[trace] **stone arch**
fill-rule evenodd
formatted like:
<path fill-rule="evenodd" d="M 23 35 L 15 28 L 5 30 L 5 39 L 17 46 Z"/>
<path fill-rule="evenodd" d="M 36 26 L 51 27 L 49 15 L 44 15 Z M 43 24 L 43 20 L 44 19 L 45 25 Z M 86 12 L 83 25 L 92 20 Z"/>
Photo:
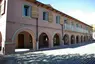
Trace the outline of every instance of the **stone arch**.
<path fill-rule="evenodd" d="M 39 32 L 38 35 L 38 39 L 39 41 L 39 36 L 43 33 L 44 33 L 48 36 L 49 42 L 49 47 L 51 47 L 52 38 L 51 34 L 47 31 L 45 30 L 43 30 Z"/>
<path fill-rule="evenodd" d="M 0 31 L 0 51 L 2 47 L 2 35 Z"/>
<path fill-rule="evenodd" d="M 39 48 L 48 48 L 49 46 L 49 39 L 48 35 L 44 32 L 42 32 L 39 37 Z"/>
<path fill-rule="evenodd" d="M 33 49 L 35 49 L 36 41 L 35 40 L 35 36 L 34 32 L 30 29 L 26 27 L 22 28 L 21 28 L 17 30 L 14 34 L 12 38 L 12 42 L 15 43 L 15 48 L 18 44 L 17 45 L 18 39 L 18 35 L 22 33 L 22 32 L 26 33 L 25 32 L 29 34 L 32 38 L 33 45 Z"/>
<path fill-rule="evenodd" d="M 64 42 L 64 45 L 69 45 L 69 35 L 67 34 L 65 34 L 63 38 Z"/>
<path fill-rule="evenodd" d="M 77 34 L 76 39 L 76 43 L 79 43 L 79 36 Z"/>
<path fill-rule="evenodd" d="M 73 35 L 71 35 L 71 44 L 74 44 L 75 42 L 75 36 Z"/>
<path fill-rule="evenodd" d="M 60 46 L 60 34 L 56 33 L 53 37 L 53 46 Z"/>
<path fill-rule="evenodd" d="M 46 33 L 47 34 L 49 38 L 49 43 L 52 38 L 51 34 L 47 31 L 43 30 L 44 31 L 40 31 L 38 34 L 38 38 L 39 40 L 39 36 L 43 33 Z"/>

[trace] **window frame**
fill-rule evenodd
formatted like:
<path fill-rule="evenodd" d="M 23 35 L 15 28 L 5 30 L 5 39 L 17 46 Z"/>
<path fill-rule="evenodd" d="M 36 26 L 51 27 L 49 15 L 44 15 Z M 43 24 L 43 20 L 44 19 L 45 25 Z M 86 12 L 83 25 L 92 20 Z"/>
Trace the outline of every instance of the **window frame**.
<path fill-rule="evenodd" d="M 60 16 L 57 15 L 56 18 L 56 24 L 60 24 Z"/>
<path fill-rule="evenodd" d="M 49 21 L 49 12 L 45 11 L 43 11 L 43 20 L 48 21 Z"/>
<path fill-rule="evenodd" d="M 67 19 L 64 19 L 64 24 L 68 24 L 68 23 Z"/>
<path fill-rule="evenodd" d="M 77 23 L 76 22 L 76 27 L 79 28 L 79 24 Z"/>
<path fill-rule="evenodd" d="M 26 17 L 32 17 L 32 6 L 28 4 L 25 4 L 23 5 L 22 14 L 25 18 Z M 28 15 L 27 16 L 25 15 L 25 11 L 24 7 L 27 6 L 29 7 L 29 9 L 27 13 Z"/>

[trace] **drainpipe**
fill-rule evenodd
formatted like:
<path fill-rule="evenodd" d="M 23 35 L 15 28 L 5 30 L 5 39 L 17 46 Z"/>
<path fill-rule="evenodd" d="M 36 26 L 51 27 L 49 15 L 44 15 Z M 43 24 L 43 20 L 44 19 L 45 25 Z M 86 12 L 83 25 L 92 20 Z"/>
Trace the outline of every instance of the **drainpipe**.
<path fill-rule="evenodd" d="M 62 41 L 63 39 L 63 24 L 61 24 L 62 36 Z"/>
<path fill-rule="evenodd" d="M 63 24 L 61 24 L 62 30 L 62 37 L 63 37 Z M 63 38 L 62 38 L 62 39 L 63 39 Z"/>
<path fill-rule="evenodd" d="M 36 46 L 37 50 L 36 48 L 37 51 L 39 49 L 39 45 L 38 36 L 38 18 L 36 18 L 36 40 L 37 48 Z"/>

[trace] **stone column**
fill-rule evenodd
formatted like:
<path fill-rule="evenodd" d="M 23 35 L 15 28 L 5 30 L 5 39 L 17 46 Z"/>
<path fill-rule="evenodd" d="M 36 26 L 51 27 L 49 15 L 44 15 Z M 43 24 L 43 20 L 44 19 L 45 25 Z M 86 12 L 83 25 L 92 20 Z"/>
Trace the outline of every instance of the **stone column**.
<path fill-rule="evenodd" d="M 39 41 L 36 41 L 36 50 L 39 50 Z"/>
<path fill-rule="evenodd" d="M 71 45 L 71 36 L 69 34 L 69 45 Z"/>
<path fill-rule="evenodd" d="M 53 39 L 50 39 L 49 44 L 49 48 L 53 48 Z"/>
<path fill-rule="evenodd" d="M 75 37 L 75 45 L 76 43 L 76 35 Z"/>

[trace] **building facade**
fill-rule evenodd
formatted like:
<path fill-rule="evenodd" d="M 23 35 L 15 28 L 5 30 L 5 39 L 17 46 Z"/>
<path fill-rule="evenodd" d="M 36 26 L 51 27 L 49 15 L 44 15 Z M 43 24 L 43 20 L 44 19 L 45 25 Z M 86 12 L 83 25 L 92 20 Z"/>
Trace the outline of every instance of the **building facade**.
<path fill-rule="evenodd" d="M 92 24 L 93 30 L 93 37 L 92 35 L 94 41 L 95 39 L 95 24 Z"/>
<path fill-rule="evenodd" d="M 14 53 L 16 48 L 29 48 L 35 51 L 41 49 L 52 48 L 56 48 L 62 46 L 66 46 L 74 44 L 82 43 L 87 42 L 92 40 L 92 27 L 70 16 L 55 9 L 50 5 L 41 3 L 41 2 L 34 0 L 0 0 L 0 33 L 0 39 L 1 53 L 4 54 Z"/>

